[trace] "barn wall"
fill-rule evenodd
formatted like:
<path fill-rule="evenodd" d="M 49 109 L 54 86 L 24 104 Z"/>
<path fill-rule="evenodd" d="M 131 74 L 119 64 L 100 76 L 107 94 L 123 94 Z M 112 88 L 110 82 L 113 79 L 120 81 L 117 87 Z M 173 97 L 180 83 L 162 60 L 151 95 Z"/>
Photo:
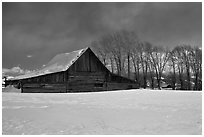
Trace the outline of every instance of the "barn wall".
<path fill-rule="evenodd" d="M 27 83 L 23 85 L 23 91 L 21 92 L 26 93 L 32 93 L 30 92 L 35 93 L 64 93 L 66 92 L 66 88 L 65 84 L 35 84 L 31 83 L 33 84 L 27 84 Z"/>
<path fill-rule="evenodd" d="M 100 61 L 91 50 L 88 50 L 69 68 L 68 73 L 68 82 L 67 84 L 68 92 L 72 92 L 89 91 L 98 91 L 105 90 L 107 89 L 106 82 L 108 78 L 108 73 L 109 71 L 107 69 Z"/>
<path fill-rule="evenodd" d="M 95 91 L 102 90 L 106 89 L 105 82 L 106 84 L 106 80 L 105 73 L 103 72 L 77 72 L 73 73 L 74 72 L 70 73 L 69 74 L 69 78 L 67 84 L 68 92 L 77 91 Z"/>
<path fill-rule="evenodd" d="M 110 73 L 108 81 L 110 82 L 121 83 L 134 83 L 136 82 L 132 80 L 121 76 L 119 76 L 115 74 Z"/>
<path fill-rule="evenodd" d="M 92 92 L 99 91 L 116 90 L 125 89 L 138 88 L 138 85 L 132 81 L 131 82 L 126 79 L 122 77 L 118 77 L 120 78 L 119 80 L 111 81 L 112 78 L 111 75 L 107 75 L 107 73 L 103 72 L 77 72 L 73 73 L 69 73 L 69 78 L 67 84 L 67 92 L 85 92 L 83 91 Z M 117 76 L 116 78 L 118 78 Z"/>
<path fill-rule="evenodd" d="M 26 83 L 63 83 L 65 80 L 65 74 L 64 72 L 60 72 L 58 73 L 48 74 L 46 75 L 35 77 L 22 80 Z"/>
<path fill-rule="evenodd" d="M 37 92 L 52 92 L 50 93 L 59 92 L 66 92 L 66 86 L 65 84 L 66 80 L 66 76 L 65 72 L 61 72 L 57 73 L 49 74 L 32 78 L 25 79 L 21 81 L 21 83 L 23 86 L 23 90 L 22 92 L 26 93 L 26 92 L 30 93 L 29 92 L 39 93 Z"/>
<path fill-rule="evenodd" d="M 137 89 L 138 87 L 138 85 L 134 83 L 120 83 L 108 82 L 107 85 L 107 90 L 120 90 L 133 89 Z"/>

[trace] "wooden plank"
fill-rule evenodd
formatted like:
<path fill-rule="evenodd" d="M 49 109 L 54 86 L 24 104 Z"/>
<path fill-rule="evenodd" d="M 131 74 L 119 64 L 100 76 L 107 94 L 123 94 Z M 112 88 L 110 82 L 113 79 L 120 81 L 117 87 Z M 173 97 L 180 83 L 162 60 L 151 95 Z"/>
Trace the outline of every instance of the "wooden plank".
<path fill-rule="evenodd" d="M 22 89 L 23 89 L 24 94 L 26 92 L 33 92 L 31 91 L 40 92 L 49 92 L 49 91 L 46 90 L 50 90 L 50 92 L 55 92 L 59 91 L 57 92 L 66 92 L 66 88 L 65 84 L 24 84 Z"/>
<path fill-rule="evenodd" d="M 65 89 L 51 89 L 37 88 L 23 88 L 23 93 L 65 93 Z"/>
<path fill-rule="evenodd" d="M 73 72 L 69 73 L 70 75 L 75 76 L 87 76 L 91 75 L 95 76 L 96 74 L 96 76 L 103 75 L 101 76 L 105 75 L 105 72 L 89 72 L 85 71 L 83 72 Z"/>

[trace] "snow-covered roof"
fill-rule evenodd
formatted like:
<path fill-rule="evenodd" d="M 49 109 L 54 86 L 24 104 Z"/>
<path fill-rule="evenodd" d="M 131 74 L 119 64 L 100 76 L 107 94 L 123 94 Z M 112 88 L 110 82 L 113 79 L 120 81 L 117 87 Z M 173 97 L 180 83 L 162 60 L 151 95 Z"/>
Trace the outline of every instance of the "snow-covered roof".
<path fill-rule="evenodd" d="M 29 78 L 43 75 L 54 73 L 58 72 L 65 71 L 82 55 L 88 48 L 83 48 L 85 49 L 82 49 L 68 53 L 63 53 L 56 55 L 50 62 L 49 61 L 47 65 L 43 66 L 43 68 L 39 70 L 23 75 L 18 76 L 14 78 L 16 80 Z"/>

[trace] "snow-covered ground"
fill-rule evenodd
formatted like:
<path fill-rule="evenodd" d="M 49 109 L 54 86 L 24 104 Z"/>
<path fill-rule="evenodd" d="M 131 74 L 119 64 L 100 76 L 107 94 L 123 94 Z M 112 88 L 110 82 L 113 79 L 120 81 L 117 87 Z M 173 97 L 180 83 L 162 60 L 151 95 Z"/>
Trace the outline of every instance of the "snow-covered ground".
<path fill-rule="evenodd" d="M 65 94 L 61 93 L 57 94 L 53 93 L 16 93 L 2 92 L 2 130 L 3 134 L 96 134 L 94 135 L 103 134 L 145 134 L 149 135 L 158 134 L 201 134 L 202 130 L 202 92 L 175 92 L 168 90 L 159 91 L 154 89 L 154 91 L 137 89 L 138 90 L 134 90 L 88 93 L 75 93 Z"/>

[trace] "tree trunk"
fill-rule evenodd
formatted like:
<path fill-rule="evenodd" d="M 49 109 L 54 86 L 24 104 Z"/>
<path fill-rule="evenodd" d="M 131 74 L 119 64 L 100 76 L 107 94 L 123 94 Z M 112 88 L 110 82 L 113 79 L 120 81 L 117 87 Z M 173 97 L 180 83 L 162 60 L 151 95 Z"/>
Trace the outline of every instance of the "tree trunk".
<path fill-rule="evenodd" d="M 121 60 L 122 59 L 118 58 L 118 62 L 119 72 L 119 76 L 121 76 L 122 67 Z"/>
<path fill-rule="evenodd" d="M 158 77 L 157 77 L 158 89 L 161 90 L 161 79 Z"/>
<path fill-rule="evenodd" d="M 103 58 L 103 63 L 105 67 L 106 65 L 106 60 L 107 59 Z"/>
<path fill-rule="evenodd" d="M 155 78 L 151 77 L 151 88 L 154 89 L 154 79 Z"/>
<path fill-rule="evenodd" d="M 147 79 L 145 74 L 143 77 L 143 81 L 144 79 L 143 83 L 144 83 L 143 88 L 146 89 L 147 85 Z"/>
<path fill-rule="evenodd" d="M 175 63 L 173 61 L 173 72 L 172 85 L 172 89 L 175 90 L 176 84 L 176 76 Z"/>
<path fill-rule="evenodd" d="M 147 62 L 145 60 L 145 64 L 144 77 L 144 89 L 146 89 L 147 85 L 147 68 L 148 70 Z"/>
<path fill-rule="evenodd" d="M 130 59 L 129 52 L 127 56 L 128 60 L 128 78 L 130 78 Z"/>
<path fill-rule="evenodd" d="M 191 90 L 191 86 L 190 75 L 190 70 L 188 69 L 190 69 L 188 65 L 187 67 L 187 71 L 186 69 L 187 73 L 187 77 L 188 85 L 188 90 Z"/>
<path fill-rule="evenodd" d="M 176 88 L 176 78 L 174 74 L 173 73 L 172 84 L 172 89 L 175 90 Z"/>
<path fill-rule="evenodd" d="M 146 70 L 145 71 L 144 61 L 142 61 L 142 65 L 143 77 L 143 87 L 145 90 L 147 85 L 146 78 L 147 80 L 146 76 L 147 77 L 145 72 Z"/>
<path fill-rule="evenodd" d="M 154 77 L 150 66 L 149 64 L 149 69 L 151 82 L 151 88 L 154 89 Z"/>
<path fill-rule="evenodd" d="M 179 74 L 179 80 L 181 85 L 180 89 L 183 90 L 184 90 L 183 77 L 182 78 L 183 73 L 182 66 L 178 66 Z"/>
<path fill-rule="evenodd" d="M 20 85 L 21 93 L 24 93 L 23 87 L 23 83 L 20 79 Z"/>
<path fill-rule="evenodd" d="M 135 80 L 138 81 L 137 72 L 137 68 L 134 62 L 133 61 L 133 65 L 135 74 Z"/>
<path fill-rule="evenodd" d="M 120 75 L 120 69 L 119 62 L 116 57 L 115 60 L 117 70 L 117 74 Z"/>
<path fill-rule="evenodd" d="M 179 78 L 181 86 L 181 90 L 184 90 L 183 80 L 182 75 L 183 74 L 179 73 Z"/>
<path fill-rule="evenodd" d="M 196 71 L 195 76 L 195 83 L 194 90 L 198 90 L 198 73 Z"/>
<path fill-rule="evenodd" d="M 111 63 L 111 70 L 113 74 L 114 72 L 114 68 L 113 59 L 110 59 Z"/>
<path fill-rule="evenodd" d="M 139 72 L 140 68 L 139 67 L 139 63 L 137 63 L 137 73 L 139 88 L 141 85 L 140 80 L 140 76 Z"/>

